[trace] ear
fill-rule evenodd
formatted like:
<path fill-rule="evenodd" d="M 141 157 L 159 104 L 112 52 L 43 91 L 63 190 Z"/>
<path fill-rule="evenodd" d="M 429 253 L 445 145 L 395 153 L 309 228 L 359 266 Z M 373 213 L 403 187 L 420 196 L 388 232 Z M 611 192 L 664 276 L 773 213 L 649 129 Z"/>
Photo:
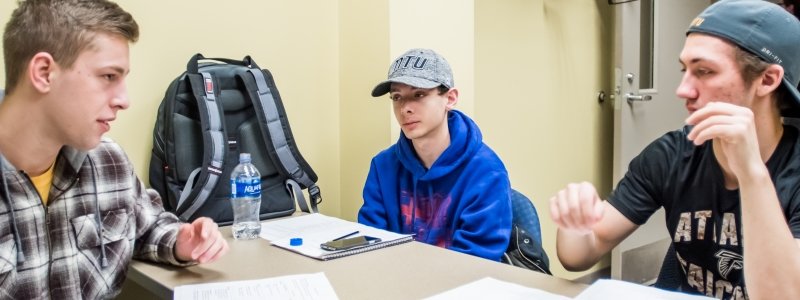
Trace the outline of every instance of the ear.
<path fill-rule="evenodd" d="M 31 83 L 34 89 L 41 93 L 45 93 L 50 92 L 52 81 L 57 75 L 59 68 L 57 64 L 49 53 L 43 52 L 39 52 L 32 57 L 28 65 L 27 76 Z"/>
<path fill-rule="evenodd" d="M 454 109 L 454 108 L 458 101 L 458 91 L 456 88 L 452 88 L 444 95 L 448 98 L 447 99 L 446 107 L 448 111 Z"/>
<path fill-rule="evenodd" d="M 762 97 L 767 95 L 776 91 L 782 82 L 784 74 L 784 69 L 780 65 L 776 64 L 771 64 L 764 72 L 761 76 L 756 82 L 757 86 L 756 95 Z"/>

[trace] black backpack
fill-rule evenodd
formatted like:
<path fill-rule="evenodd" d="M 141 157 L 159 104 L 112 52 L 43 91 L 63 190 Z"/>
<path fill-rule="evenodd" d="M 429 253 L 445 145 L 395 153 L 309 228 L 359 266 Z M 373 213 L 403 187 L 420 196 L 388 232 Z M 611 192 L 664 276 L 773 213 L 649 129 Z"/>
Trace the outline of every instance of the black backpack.
<path fill-rule="evenodd" d="M 295 198 L 300 209 L 306 212 L 317 212 L 316 205 L 321 202 L 320 188 L 315 184 L 317 176 L 299 152 L 291 132 L 285 110 L 271 73 L 261 69 L 248 55 L 241 61 L 217 58 L 207 59 L 197 53 L 189 61 L 185 72 L 172 81 L 159 108 L 153 135 L 153 146 L 149 173 L 150 185 L 162 195 L 164 208 L 177 214 L 182 220 L 190 222 L 201 216 L 210 217 L 221 225 L 231 224 L 233 220 L 230 200 L 230 173 L 237 164 L 240 151 L 251 153 L 252 161 L 261 174 L 262 194 L 260 219 L 291 215 L 295 210 Z M 310 196 L 310 209 L 301 190 L 307 188 Z"/>

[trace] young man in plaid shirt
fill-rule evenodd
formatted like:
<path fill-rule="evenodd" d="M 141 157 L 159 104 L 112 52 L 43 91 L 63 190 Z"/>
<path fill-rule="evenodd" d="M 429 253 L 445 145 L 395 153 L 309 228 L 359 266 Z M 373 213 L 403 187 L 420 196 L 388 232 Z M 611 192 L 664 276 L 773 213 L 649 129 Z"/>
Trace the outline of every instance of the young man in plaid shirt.
<path fill-rule="evenodd" d="M 29 0 L 20 2 L 7 24 L 3 37 L 7 92 L 0 106 L 0 233 L 0 298 L 30 299 L 49 298 L 67 299 L 86 298 L 111 298 L 118 294 L 125 278 L 129 262 L 133 257 L 176 265 L 184 265 L 214 261 L 227 251 L 228 246 L 212 220 L 203 217 L 190 224 L 182 224 L 174 215 L 163 210 L 159 196 L 155 191 L 146 189 L 136 176 L 129 160 L 117 144 L 102 137 L 119 111 L 129 106 L 125 79 L 129 71 L 129 45 L 138 39 L 138 26 L 131 16 L 114 3 L 103 0 Z"/>

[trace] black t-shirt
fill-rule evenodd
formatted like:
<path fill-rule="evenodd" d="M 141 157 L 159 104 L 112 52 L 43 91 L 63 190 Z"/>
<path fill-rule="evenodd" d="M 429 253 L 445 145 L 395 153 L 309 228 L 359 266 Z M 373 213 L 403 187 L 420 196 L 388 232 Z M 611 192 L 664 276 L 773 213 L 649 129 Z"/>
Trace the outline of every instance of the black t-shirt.
<path fill-rule="evenodd" d="M 695 147 L 686 137 L 692 127 L 687 126 L 681 129 L 666 134 L 652 143 L 630 163 L 629 170 L 609 198 L 609 203 L 634 223 L 641 225 L 660 207 L 665 207 L 666 223 L 684 276 L 681 291 L 696 291 L 717 298 L 742 298 L 746 295 L 743 269 L 742 232 L 739 191 L 725 189 L 723 172 L 714 155 L 711 141 Z M 786 220 L 794 237 L 800 239 L 800 148 L 798 144 L 798 130 L 791 126 L 784 126 L 784 133 L 776 149 L 766 164 L 775 187 Z"/>

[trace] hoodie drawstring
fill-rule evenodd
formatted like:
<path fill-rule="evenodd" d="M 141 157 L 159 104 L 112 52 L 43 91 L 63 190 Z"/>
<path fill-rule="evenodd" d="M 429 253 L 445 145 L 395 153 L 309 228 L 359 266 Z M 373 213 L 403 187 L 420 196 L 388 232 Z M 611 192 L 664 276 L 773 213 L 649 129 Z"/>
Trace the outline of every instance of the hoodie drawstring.
<path fill-rule="evenodd" d="M 12 203 L 8 187 L 7 179 L 5 175 L 5 167 L 4 158 L 0 154 L 0 177 L 2 177 L 4 194 L 5 201 L 8 207 L 11 217 L 12 228 L 15 239 L 17 246 L 17 263 L 21 263 L 25 261 L 25 257 L 24 253 L 22 249 L 22 244 L 16 220 L 15 212 Z"/>
<path fill-rule="evenodd" d="M 105 269 L 108 265 L 108 262 L 106 254 L 105 241 L 103 238 L 103 233 L 105 232 L 103 223 L 102 223 L 100 215 L 100 209 L 98 196 L 99 192 L 97 187 L 95 170 L 95 166 L 91 157 L 87 156 L 89 162 L 91 167 L 92 180 L 94 191 L 95 207 L 96 211 L 95 215 L 98 226 L 98 235 L 100 239 L 101 243 L 101 267 Z"/>
<path fill-rule="evenodd" d="M 417 238 L 420 238 L 418 234 L 416 222 L 416 212 L 418 204 L 417 193 L 417 187 L 418 183 L 417 178 L 414 178 L 413 187 L 413 191 L 410 198 L 411 202 L 411 218 L 412 232 L 415 236 L 418 241 L 419 239 Z"/>

